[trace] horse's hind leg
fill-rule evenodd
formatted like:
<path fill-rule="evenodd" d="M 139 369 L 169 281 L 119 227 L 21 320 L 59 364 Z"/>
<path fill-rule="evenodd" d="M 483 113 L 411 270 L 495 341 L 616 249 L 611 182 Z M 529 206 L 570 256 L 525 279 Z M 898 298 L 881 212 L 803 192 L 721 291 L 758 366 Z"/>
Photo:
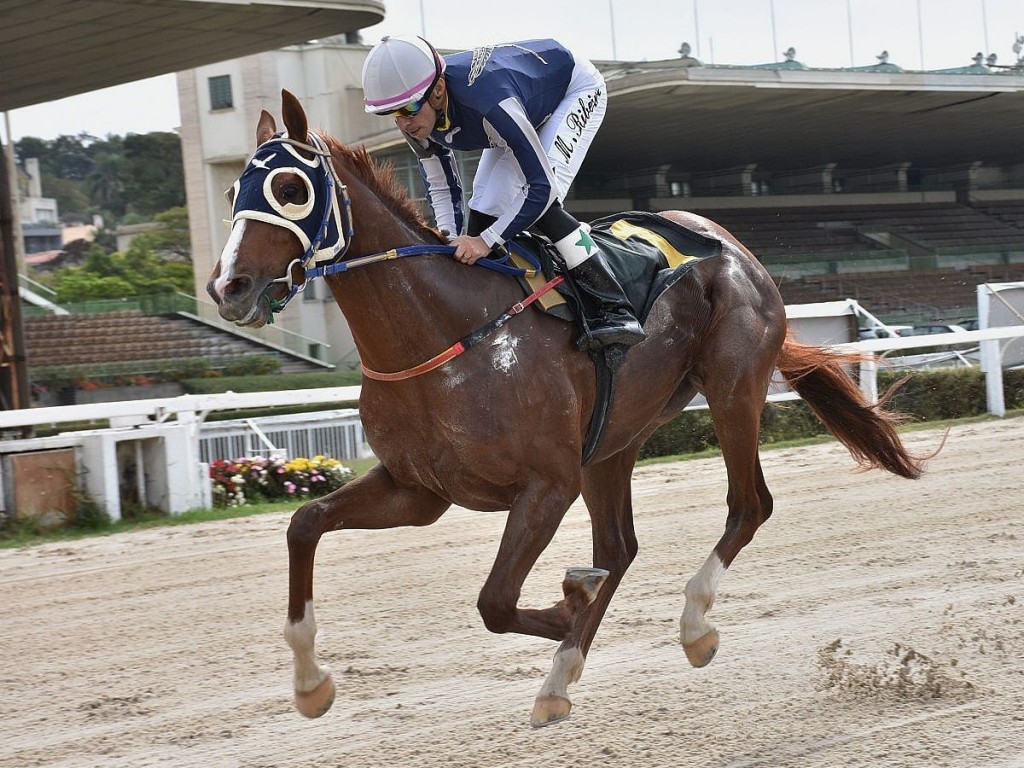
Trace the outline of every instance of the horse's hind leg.
<path fill-rule="evenodd" d="M 381 529 L 412 525 L 430 525 L 448 509 L 449 503 L 424 489 L 412 489 L 397 486 L 383 467 L 379 466 L 326 496 L 303 505 L 293 515 L 287 534 L 289 553 L 289 588 L 288 617 L 283 633 L 294 654 L 295 707 L 305 716 L 315 718 L 325 713 L 333 702 L 335 688 L 329 671 L 318 664 L 315 657 L 316 626 L 313 611 L 313 572 L 315 549 L 324 532 L 343 529 Z"/>
<path fill-rule="evenodd" d="M 638 451 L 632 449 L 584 470 L 582 493 L 591 516 L 593 543 L 593 568 L 570 569 L 563 584 L 566 600 L 572 608 L 573 619 L 569 632 L 562 641 L 554 657 L 552 668 L 535 702 L 531 723 L 536 727 L 559 721 L 569 716 L 571 708 L 568 686 L 580 678 L 590 646 L 615 591 L 638 550 L 633 524 L 630 488 L 631 471 Z"/>
<path fill-rule="evenodd" d="M 717 652 L 719 641 L 718 631 L 704 618 L 714 602 L 721 577 L 743 547 L 751 541 L 758 527 L 770 517 L 774 502 L 764 480 L 758 453 L 760 422 L 772 369 L 771 357 L 763 352 L 774 348 L 768 341 L 748 339 L 711 350 L 707 357 L 711 362 L 702 374 L 703 385 L 726 467 L 728 481 L 726 530 L 707 559 L 685 587 L 685 606 L 680 621 L 680 639 L 691 665 L 698 667 L 707 665 Z M 746 350 L 745 355 L 729 354 L 728 350 Z"/>

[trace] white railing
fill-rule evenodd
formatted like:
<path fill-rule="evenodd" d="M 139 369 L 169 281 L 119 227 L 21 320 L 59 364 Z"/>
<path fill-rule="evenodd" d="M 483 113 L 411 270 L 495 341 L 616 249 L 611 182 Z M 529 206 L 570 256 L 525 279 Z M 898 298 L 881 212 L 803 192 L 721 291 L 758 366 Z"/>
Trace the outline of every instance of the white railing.
<path fill-rule="evenodd" d="M 366 444 L 358 409 L 351 408 L 203 423 L 200 435 L 200 460 L 209 463 L 215 460 L 265 455 L 271 458 L 293 458 L 320 455 L 344 461 L 371 457 L 372 454 Z"/>
<path fill-rule="evenodd" d="M 929 335 L 866 340 L 838 345 L 834 348 L 870 352 L 884 352 L 918 348 L 979 343 L 981 352 L 981 368 L 986 377 L 986 388 L 987 410 L 989 414 L 1000 417 L 1004 416 L 1006 411 L 1002 371 L 1002 348 L 999 342 L 1006 339 L 1024 338 L 1024 326 L 1008 326 L 971 331 Z M 861 365 L 861 388 L 875 403 L 878 399 L 877 378 L 878 363 L 876 358 Z"/>
<path fill-rule="evenodd" d="M 162 423 L 172 416 L 177 416 L 179 421 L 201 421 L 209 411 L 332 403 L 353 402 L 359 400 L 360 386 L 322 388 L 244 393 L 229 393 L 205 395 L 185 395 L 169 398 L 161 398 L 79 405 L 56 406 L 5 411 L 0 411 L 0 430 L 35 425 L 109 420 L 111 427 L 128 427 L 154 423 Z"/>
<path fill-rule="evenodd" d="M 109 422 L 109 427 L 62 433 L 53 437 L 0 440 L 0 455 L 57 448 L 74 448 L 80 453 L 87 493 L 116 519 L 120 516 L 119 484 L 116 444 L 133 441 L 140 459 L 155 443 L 164 446 L 147 463 L 147 478 L 151 470 L 154 480 L 149 480 L 155 505 L 174 515 L 209 502 L 209 483 L 200 454 L 201 425 L 207 414 L 215 410 L 258 408 L 352 402 L 359 400 L 360 386 L 351 386 L 287 391 L 193 395 L 155 399 L 0 411 L 0 430 L 46 424 Z M 1001 341 L 1024 337 L 1024 325 L 948 334 L 868 340 L 834 346 L 839 349 L 879 352 L 977 342 L 981 348 L 989 414 L 1005 416 Z M 877 401 L 877 358 L 862 365 L 861 386 L 871 399 Z M 774 391 L 769 400 L 796 399 L 795 393 Z"/>

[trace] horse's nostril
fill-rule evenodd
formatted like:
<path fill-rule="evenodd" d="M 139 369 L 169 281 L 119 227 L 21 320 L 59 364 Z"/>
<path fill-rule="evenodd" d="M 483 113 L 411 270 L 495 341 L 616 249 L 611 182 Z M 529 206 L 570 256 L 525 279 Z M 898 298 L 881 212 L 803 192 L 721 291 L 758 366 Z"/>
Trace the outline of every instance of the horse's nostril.
<path fill-rule="evenodd" d="M 243 278 L 235 278 L 226 283 L 223 291 L 225 296 L 233 295 L 235 293 L 244 291 L 248 281 Z"/>

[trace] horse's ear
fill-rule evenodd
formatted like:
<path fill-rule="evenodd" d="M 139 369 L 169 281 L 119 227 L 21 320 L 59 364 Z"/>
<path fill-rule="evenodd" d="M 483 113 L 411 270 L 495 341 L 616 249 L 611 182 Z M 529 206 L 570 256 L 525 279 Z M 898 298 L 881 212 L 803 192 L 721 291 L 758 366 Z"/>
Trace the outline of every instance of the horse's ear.
<path fill-rule="evenodd" d="M 265 110 L 261 110 L 261 114 L 256 131 L 256 142 L 258 146 L 271 138 L 276 132 L 276 124 L 272 115 Z"/>
<path fill-rule="evenodd" d="M 308 123 L 306 114 L 299 100 L 288 90 L 282 88 L 282 115 L 286 129 L 290 138 L 300 141 L 305 141 L 308 133 Z"/>

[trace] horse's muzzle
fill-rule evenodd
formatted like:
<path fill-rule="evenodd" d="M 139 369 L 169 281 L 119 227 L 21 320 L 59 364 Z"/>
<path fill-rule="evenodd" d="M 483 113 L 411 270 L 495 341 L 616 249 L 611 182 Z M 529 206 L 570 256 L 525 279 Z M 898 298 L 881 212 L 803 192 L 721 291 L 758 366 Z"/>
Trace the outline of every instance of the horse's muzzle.
<path fill-rule="evenodd" d="M 215 279 L 207 283 L 207 291 L 218 306 L 218 312 L 223 319 L 244 327 L 261 327 L 266 324 L 270 314 L 270 301 L 264 290 L 257 286 L 250 277 L 237 277 L 224 284 L 222 291 L 218 291 Z"/>

